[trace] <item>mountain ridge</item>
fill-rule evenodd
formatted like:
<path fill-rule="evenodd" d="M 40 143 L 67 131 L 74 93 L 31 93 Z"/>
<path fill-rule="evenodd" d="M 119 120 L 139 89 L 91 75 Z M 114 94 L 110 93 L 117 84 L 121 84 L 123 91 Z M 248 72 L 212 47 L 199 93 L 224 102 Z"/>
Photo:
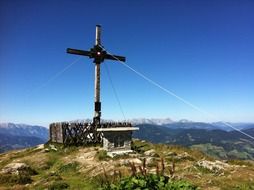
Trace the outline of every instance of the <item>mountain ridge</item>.
<path fill-rule="evenodd" d="M 169 118 L 163 119 L 148 119 L 143 118 L 139 119 L 128 120 L 135 126 L 140 127 L 139 131 L 135 132 L 133 136 L 140 139 L 148 140 L 155 143 L 175 144 L 197 148 L 206 153 L 222 159 L 229 159 L 233 158 L 242 159 L 254 159 L 254 151 L 253 144 L 242 134 L 237 131 L 228 130 L 221 121 L 214 124 L 209 123 L 197 122 L 186 120 L 181 120 L 177 122 L 174 121 Z M 47 142 L 49 133 L 48 128 L 35 125 L 18 124 L 10 123 L 0 123 L 0 130 L 1 138 L 6 140 L 0 140 L 1 152 L 19 148 L 24 148 Z M 235 123 L 234 126 L 237 126 L 248 134 L 254 136 L 254 124 L 239 124 Z M 74 120 L 70 122 L 91 122 L 91 120 Z M 116 122 L 112 120 L 104 120 L 101 122 Z M 7 141 L 9 136 L 9 142 Z"/>
<path fill-rule="evenodd" d="M 7 123 L 0 123 L 0 133 L 5 134 L 9 134 L 15 136 L 31 136 L 38 137 L 42 139 L 48 139 L 48 129 L 45 127 L 44 127 L 37 125 L 18 124 L 13 123 L 9 122 Z"/>
<path fill-rule="evenodd" d="M 195 147 L 209 155 L 215 156 L 216 158 L 225 159 L 254 159 L 254 143 L 252 139 L 237 131 L 227 131 L 218 129 L 210 130 L 206 129 L 190 128 L 171 128 L 163 126 L 144 124 L 146 125 L 136 125 L 139 127 L 139 131 L 135 131 L 133 134 L 133 137 L 138 139 L 145 140 L 155 143 L 169 144 L 180 145 L 188 147 Z M 246 133 L 254 137 L 254 128 L 242 130 Z M 220 149 L 220 151 L 217 150 Z"/>
<path fill-rule="evenodd" d="M 46 143 L 48 139 L 48 129 L 44 127 L 36 125 L 17 124 L 11 123 L 0 123 L 0 153 L 5 152 L 10 150 L 19 149 L 36 146 L 36 145 Z"/>

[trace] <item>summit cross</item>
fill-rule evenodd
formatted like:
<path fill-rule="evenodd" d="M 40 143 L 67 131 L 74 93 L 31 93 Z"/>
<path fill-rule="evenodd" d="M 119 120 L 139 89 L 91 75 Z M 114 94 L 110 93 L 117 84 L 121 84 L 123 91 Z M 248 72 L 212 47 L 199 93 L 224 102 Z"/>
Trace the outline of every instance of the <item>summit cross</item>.
<path fill-rule="evenodd" d="M 112 60 L 125 62 L 126 58 L 122 56 L 108 54 L 101 44 L 101 27 L 100 25 L 96 25 L 96 29 L 95 44 L 90 50 L 90 51 L 81 50 L 77 49 L 67 48 L 67 53 L 78 55 L 86 56 L 94 59 L 93 63 L 95 63 L 95 87 L 94 106 L 94 114 L 93 123 L 96 127 L 100 125 L 101 115 L 101 111 L 100 92 L 100 64 L 105 60 Z"/>

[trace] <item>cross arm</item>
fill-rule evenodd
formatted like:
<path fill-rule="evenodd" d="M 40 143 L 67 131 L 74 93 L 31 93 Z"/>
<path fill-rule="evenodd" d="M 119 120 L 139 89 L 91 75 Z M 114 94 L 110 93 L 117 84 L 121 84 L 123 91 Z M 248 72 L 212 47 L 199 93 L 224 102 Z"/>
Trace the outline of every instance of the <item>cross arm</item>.
<path fill-rule="evenodd" d="M 67 48 L 67 53 L 72 54 L 81 55 L 85 56 L 89 56 L 90 57 L 91 56 L 91 52 L 89 51 L 75 49 L 69 48 Z"/>
<path fill-rule="evenodd" d="M 100 52 L 102 51 L 101 49 L 97 50 L 96 48 L 93 48 L 89 51 L 81 50 L 77 49 L 67 48 L 67 53 L 71 54 L 87 56 L 90 58 L 93 58 L 98 59 L 102 62 L 105 59 L 111 60 L 115 60 L 125 62 L 126 60 L 126 58 L 122 56 L 108 54 L 106 51 Z"/>
<path fill-rule="evenodd" d="M 105 59 L 114 60 L 116 60 L 124 62 L 126 61 L 126 58 L 122 56 L 113 55 L 107 54 L 105 55 Z"/>

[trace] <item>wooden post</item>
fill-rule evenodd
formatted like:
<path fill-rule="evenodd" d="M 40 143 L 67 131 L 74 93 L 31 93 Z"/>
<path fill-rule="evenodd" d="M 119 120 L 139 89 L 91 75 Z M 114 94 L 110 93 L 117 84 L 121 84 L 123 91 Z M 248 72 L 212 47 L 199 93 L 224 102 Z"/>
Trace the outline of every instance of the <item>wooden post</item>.
<path fill-rule="evenodd" d="M 101 62 L 98 60 L 96 60 L 95 63 L 95 94 L 94 111 L 94 123 L 95 125 L 99 125 L 100 124 L 101 110 L 100 93 L 100 66 Z M 101 27 L 100 25 L 96 25 L 96 31 L 95 46 L 101 47 Z M 97 53 L 98 55 L 103 52 L 98 51 Z"/>

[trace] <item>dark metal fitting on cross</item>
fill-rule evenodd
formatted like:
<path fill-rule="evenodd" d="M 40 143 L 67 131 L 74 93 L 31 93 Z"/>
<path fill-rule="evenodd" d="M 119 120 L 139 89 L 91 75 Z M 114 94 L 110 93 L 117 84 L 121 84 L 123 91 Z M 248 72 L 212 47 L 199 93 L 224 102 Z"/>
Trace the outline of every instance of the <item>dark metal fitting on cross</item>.
<path fill-rule="evenodd" d="M 94 46 L 94 47 L 90 49 L 90 54 L 89 58 L 94 58 L 94 63 L 99 63 L 103 62 L 106 57 L 107 53 L 101 46 L 97 45 Z"/>
<path fill-rule="evenodd" d="M 101 102 L 95 102 L 95 111 L 101 111 Z"/>

